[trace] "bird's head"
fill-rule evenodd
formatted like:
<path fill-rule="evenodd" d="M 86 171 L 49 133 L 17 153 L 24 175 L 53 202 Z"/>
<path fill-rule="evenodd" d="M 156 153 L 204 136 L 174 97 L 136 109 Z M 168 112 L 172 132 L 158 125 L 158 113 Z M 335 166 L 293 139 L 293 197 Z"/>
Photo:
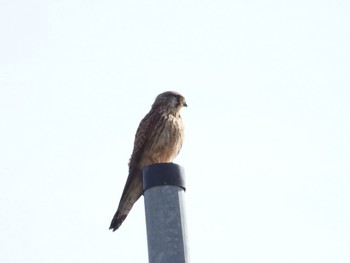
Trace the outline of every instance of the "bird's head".
<path fill-rule="evenodd" d="M 187 104 L 184 97 L 179 93 L 174 91 L 169 91 L 162 93 L 157 96 L 154 103 L 153 102 L 152 108 L 154 108 L 171 113 L 177 114 L 180 110 L 183 107 L 187 107 Z"/>

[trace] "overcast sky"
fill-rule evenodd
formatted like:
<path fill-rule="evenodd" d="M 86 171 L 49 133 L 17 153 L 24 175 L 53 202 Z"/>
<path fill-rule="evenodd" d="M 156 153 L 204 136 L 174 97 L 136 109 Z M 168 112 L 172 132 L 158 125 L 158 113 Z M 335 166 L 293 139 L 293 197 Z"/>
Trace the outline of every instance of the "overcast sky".
<path fill-rule="evenodd" d="M 40 0 L 32 1 L 0 0 L 0 263 L 148 262 L 143 197 L 139 200 L 120 229 L 113 233 L 107 229 L 116 210 L 127 176 L 128 163 L 137 126 L 159 93 L 169 90 L 176 90 L 185 96 L 189 107 L 181 110 L 187 129 L 183 148 L 175 162 L 185 167 L 187 186 L 185 195 L 190 255 L 192 262 L 285 263 L 349 263 L 350 257 L 350 1 L 298 1 L 208 1 L 188 0 L 172 1 Z"/>

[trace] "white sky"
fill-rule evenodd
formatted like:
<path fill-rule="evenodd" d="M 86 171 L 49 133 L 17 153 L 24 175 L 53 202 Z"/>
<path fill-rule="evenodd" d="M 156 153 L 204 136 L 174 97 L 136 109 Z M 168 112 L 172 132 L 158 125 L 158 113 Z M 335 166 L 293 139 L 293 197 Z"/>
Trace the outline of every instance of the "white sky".
<path fill-rule="evenodd" d="M 116 208 L 127 176 L 127 163 L 132 150 L 134 135 L 139 122 L 148 111 L 156 95 L 167 90 L 178 90 L 186 97 L 189 107 L 182 111 L 187 130 L 184 146 L 176 162 L 185 167 L 187 184 L 186 202 L 191 262 L 283 263 L 350 262 L 350 14 L 350 1 L 279 1 L 275 0 L 265 1 L 159 1 L 114 1 L 96 0 L 28 1 L 0 0 L 0 262 L 13 263 L 72 262 L 147 262 L 147 246 L 142 197 L 118 232 L 107 231 Z"/>

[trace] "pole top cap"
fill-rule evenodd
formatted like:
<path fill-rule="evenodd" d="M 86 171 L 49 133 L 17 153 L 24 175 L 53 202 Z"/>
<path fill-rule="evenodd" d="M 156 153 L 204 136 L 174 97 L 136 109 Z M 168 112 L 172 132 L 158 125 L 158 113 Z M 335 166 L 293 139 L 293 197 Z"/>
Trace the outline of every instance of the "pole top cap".
<path fill-rule="evenodd" d="M 185 190 L 185 182 L 184 178 L 185 172 L 183 167 L 177 164 L 173 163 L 159 163 L 153 164 L 146 166 L 142 171 L 143 192 L 152 187 L 159 186 L 170 185 L 177 186 Z"/>

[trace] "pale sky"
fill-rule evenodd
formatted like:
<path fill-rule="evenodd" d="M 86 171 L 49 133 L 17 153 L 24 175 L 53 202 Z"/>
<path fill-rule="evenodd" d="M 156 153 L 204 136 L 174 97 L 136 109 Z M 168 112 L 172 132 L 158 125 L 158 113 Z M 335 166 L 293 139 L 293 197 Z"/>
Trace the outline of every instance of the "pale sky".
<path fill-rule="evenodd" d="M 159 93 L 172 89 L 185 95 L 189 107 L 182 111 L 187 130 L 183 148 L 175 162 L 185 167 L 187 186 L 185 195 L 189 246 L 191 262 L 276 263 L 350 263 L 350 1 L 231 1 L 168 1 L 42 0 L 32 1 L 0 0 L 0 263 L 148 262 L 143 197 L 139 200 L 120 229 L 113 233 L 107 229 L 117 207 L 127 176 L 127 167 L 137 126 Z"/>

